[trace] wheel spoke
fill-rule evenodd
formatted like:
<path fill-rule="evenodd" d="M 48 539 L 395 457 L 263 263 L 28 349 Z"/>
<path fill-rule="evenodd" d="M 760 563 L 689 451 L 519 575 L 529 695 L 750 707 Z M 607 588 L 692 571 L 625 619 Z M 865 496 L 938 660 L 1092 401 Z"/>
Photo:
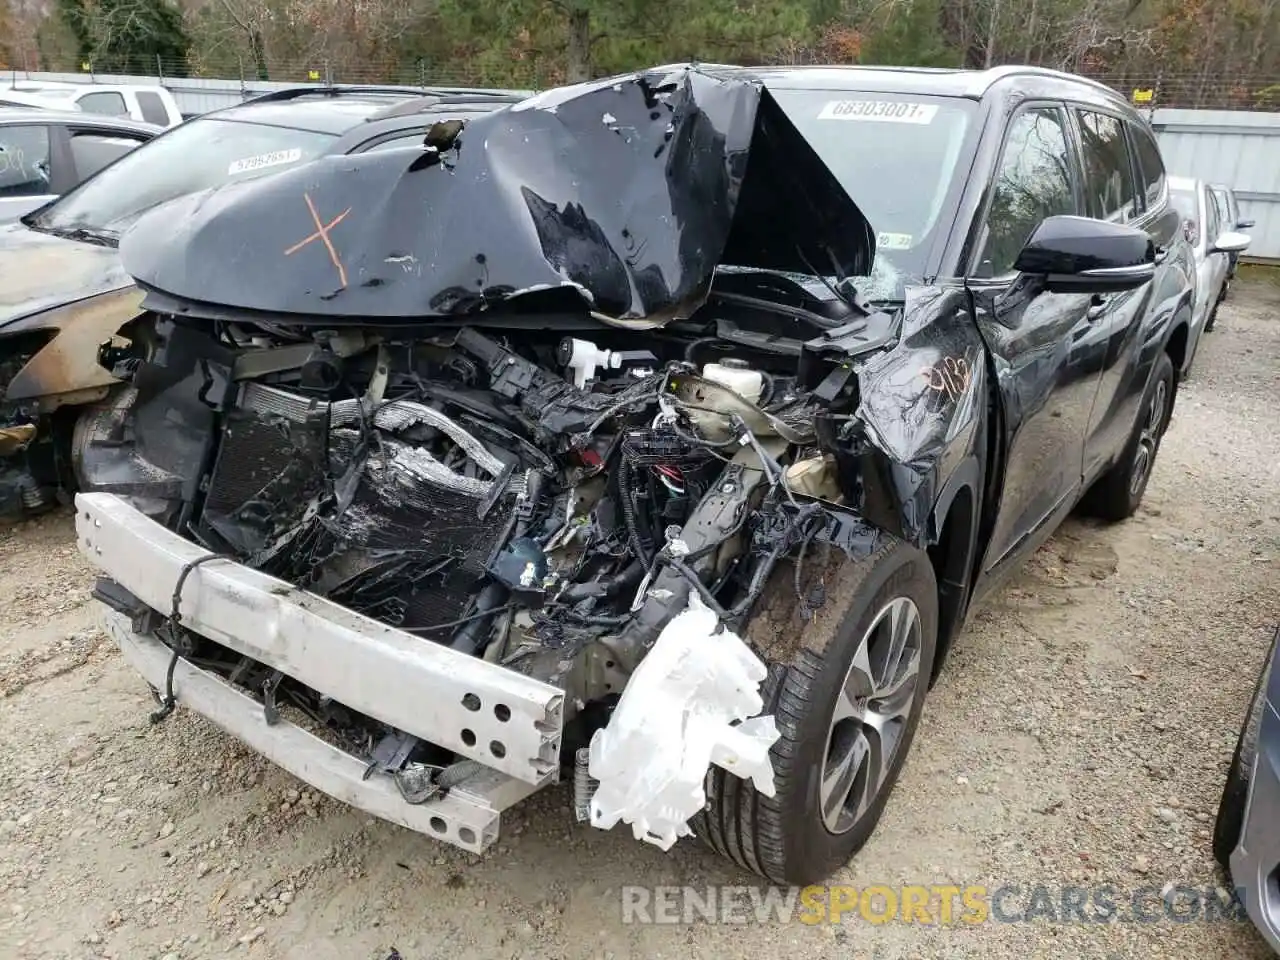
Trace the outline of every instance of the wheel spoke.
<path fill-rule="evenodd" d="M 867 746 L 862 775 L 855 782 L 856 799 L 854 803 L 845 805 L 852 808 L 854 821 L 861 817 L 879 793 L 889 768 L 884 747 L 884 740 L 878 735 L 863 738 Z"/>
<path fill-rule="evenodd" d="M 896 715 L 904 714 L 908 710 L 914 695 L 914 683 L 918 679 L 920 664 L 920 653 L 918 649 L 909 653 L 899 664 L 897 674 L 876 691 L 865 712 L 869 723 L 872 713 L 885 713 L 882 705 L 896 702 L 905 696 L 906 704 Z"/>
<path fill-rule="evenodd" d="M 869 742 L 860 732 L 856 738 L 834 762 L 829 757 L 820 788 L 820 804 L 823 818 L 829 829 L 836 830 L 847 807 L 851 792 L 869 752 Z"/>
<path fill-rule="evenodd" d="M 897 600 L 891 605 L 889 611 L 889 640 L 880 674 L 871 693 L 875 697 L 884 696 L 883 690 L 895 682 L 910 640 L 916 625 L 916 618 L 913 605 L 904 600 Z"/>

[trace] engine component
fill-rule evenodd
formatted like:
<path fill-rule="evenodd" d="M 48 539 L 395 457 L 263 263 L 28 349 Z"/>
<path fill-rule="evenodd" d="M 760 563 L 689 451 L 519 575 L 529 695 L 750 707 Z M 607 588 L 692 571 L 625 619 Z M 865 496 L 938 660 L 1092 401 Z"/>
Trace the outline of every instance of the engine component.
<path fill-rule="evenodd" d="M 591 817 L 591 805 L 599 782 L 591 777 L 589 770 L 590 747 L 577 748 L 575 755 L 573 790 L 573 796 L 576 821 L 580 823 L 588 822 Z"/>
<path fill-rule="evenodd" d="M 769 750 L 780 735 L 772 716 L 759 716 L 764 704 L 758 689 L 767 672 L 765 665 L 736 634 L 718 628 L 717 616 L 693 593 L 687 609 L 670 621 L 628 682 L 607 726 L 594 734 L 590 746 L 588 774 L 598 782 L 590 802 L 591 824 L 608 830 L 622 820 L 632 825 L 634 836 L 668 851 L 678 838 L 690 834 L 687 821 L 707 804 L 703 783 L 711 762 L 751 782 L 762 795 L 774 797 L 775 787 Z"/>
<path fill-rule="evenodd" d="M 588 381 L 596 379 L 597 372 L 602 369 L 618 369 L 621 365 L 621 358 L 614 352 L 602 349 L 592 342 L 574 338 L 565 338 L 559 343 L 557 358 L 562 365 L 572 372 L 574 385 L 580 389 L 584 388 Z"/>
<path fill-rule="evenodd" d="M 764 379 L 762 372 L 751 368 L 747 362 L 738 358 L 726 358 L 720 361 L 705 364 L 702 373 L 707 380 L 727 387 L 752 404 L 758 403 L 763 393 Z"/>
<path fill-rule="evenodd" d="M 524 478 L 509 476 L 504 486 L 497 487 L 502 464 L 462 427 L 438 411 L 407 401 L 391 401 L 365 419 L 358 401 L 325 404 L 261 384 L 247 384 L 238 407 L 228 415 L 198 530 L 212 543 L 224 544 L 257 567 L 392 625 L 427 631 L 433 639 L 448 640 L 434 629 L 460 617 L 470 601 L 473 584 L 505 536 Z M 423 427 L 436 431 L 441 446 L 406 441 L 396 434 Z"/>

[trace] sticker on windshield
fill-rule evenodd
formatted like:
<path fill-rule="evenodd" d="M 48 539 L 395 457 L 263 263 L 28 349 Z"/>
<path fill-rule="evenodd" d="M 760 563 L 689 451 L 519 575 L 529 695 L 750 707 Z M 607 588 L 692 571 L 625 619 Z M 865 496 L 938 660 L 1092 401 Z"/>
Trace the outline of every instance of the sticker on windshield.
<path fill-rule="evenodd" d="M 275 151 L 233 161 L 228 168 L 227 175 L 235 175 L 255 171 L 264 168 L 296 162 L 302 158 L 302 152 L 299 148 Z"/>
<path fill-rule="evenodd" d="M 922 124 L 930 124 L 938 111 L 938 105 L 906 102 L 882 101 L 841 100 L 827 102 L 818 115 L 819 120 L 852 120 Z"/>
<path fill-rule="evenodd" d="M 876 242 L 878 248 L 889 250 L 897 250 L 908 249 L 912 246 L 913 236 L 909 234 L 882 232 L 877 235 Z"/>

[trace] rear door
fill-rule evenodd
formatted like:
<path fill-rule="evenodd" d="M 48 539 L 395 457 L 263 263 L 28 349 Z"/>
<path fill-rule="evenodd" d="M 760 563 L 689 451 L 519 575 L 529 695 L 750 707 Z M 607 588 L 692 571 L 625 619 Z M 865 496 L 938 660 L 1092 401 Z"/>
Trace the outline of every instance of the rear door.
<path fill-rule="evenodd" d="M 0 124 L 0 222 L 16 219 L 54 199 L 66 188 L 56 167 L 55 160 L 57 142 L 50 124 Z"/>
<path fill-rule="evenodd" d="M 1165 233 L 1168 228 L 1160 215 L 1163 196 L 1163 167 L 1151 171 L 1151 183 L 1131 149 L 1125 115 L 1090 105 L 1078 105 L 1072 110 L 1080 145 L 1087 216 Z M 1088 339 L 1098 349 L 1101 374 L 1089 418 L 1084 450 L 1083 478 L 1090 480 L 1110 464 L 1125 442 L 1132 422 L 1126 388 L 1135 358 L 1141 346 L 1142 320 L 1151 306 L 1152 284 L 1136 289 L 1092 298 L 1098 315 Z M 1157 248 L 1167 244 L 1171 238 L 1152 237 Z"/>
<path fill-rule="evenodd" d="M 1015 561 L 1038 544 L 1072 505 L 1080 487 L 1084 438 L 1102 367 L 1101 349 L 1096 341 L 1094 304 L 1088 294 L 1046 293 L 1039 281 L 1018 276 L 1012 264 L 1039 222 L 1052 215 L 1080 215 L 1080 176 L 1067 108 L 1057 101 L 1023 103 L 1008 121 L 994 179 L 991 184 L 968 283 L 980 329 L 991 352 L 1002 399 L 1005 458 L 1003 487 L 982 571 L 988 573 Z"/>

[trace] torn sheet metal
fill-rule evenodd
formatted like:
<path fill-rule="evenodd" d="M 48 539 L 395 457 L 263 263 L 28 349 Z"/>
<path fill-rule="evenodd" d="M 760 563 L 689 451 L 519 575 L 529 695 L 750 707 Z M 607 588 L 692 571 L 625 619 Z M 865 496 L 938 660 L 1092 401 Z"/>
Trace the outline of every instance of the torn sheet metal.
<path fill-rule="evenodd" d="M 845 497 L 863 519 L 888 532 L 918 544 L 924 536 L 943 482 L 967 459 L 980 458 L 980 425 L 988 390 L 985 347 L 977 328 L 968 320 L 968 303 L 964 289 L 909 287 L 906 294 L 899 348 L 870 355 L 857 366 L 859 404 L 853 421 L 828 421 L 819 427 L 823 447 L 835 457 Z"/>
<path fill-rule="evenodd" d="M 322 318 L 401 319 L 470 315 L 519 298 L 568 295 L 567 304 L 624 323 L 650 325 L 689 315 L 703 302 L 718 264 L 841 276 L 867 274 L 874 258 L 875 236 L 862 213 L 761 83 L 737 71 L 731 78 L 693 67 L 663 68 L 557 90 L 476 119 L 422 148 L 326 157 L 274 175 L 179 199 L 141 218 L 120 243 L 126 269 L 145 286 L 199 305 Z"/>
<path fill-rule="evenodd" d="M 50 411 L 63 404 L 83 402 L 104 395 L 106 388 L 121 382 L 98 363 L 99 347 L 141 313 L 142 292 L 132 287 L 125 289 L 82 300 L 12 324 L 5 332 L 57 331 L 52 338 L 9 382 L 5 396 L 10 401 L 38 400 L 44 410 Z"/>
<path fill-rule="evenodd" d="M 775 795 L 774 773 L 768 751 L 780 735 L 772 716 L 758 716 L 764 705 L 758 690 L 767 673 L 765 665 L 735 633 L 719 629 L 717 617 L 694 593 L 686 610 L 671 620 L 629 680 L 607 726 L 595 733 L 590 744 L 589 774 L 598 782 L 590 803 L 592 825 L 608 830 L 622 820 L 631 825 L 634 836 L 668 851 L 679 837 L 691 834 L 687 821 L 706 805 L 704 779 L 711 763 L 750 781 L 765 797 Z"/>

